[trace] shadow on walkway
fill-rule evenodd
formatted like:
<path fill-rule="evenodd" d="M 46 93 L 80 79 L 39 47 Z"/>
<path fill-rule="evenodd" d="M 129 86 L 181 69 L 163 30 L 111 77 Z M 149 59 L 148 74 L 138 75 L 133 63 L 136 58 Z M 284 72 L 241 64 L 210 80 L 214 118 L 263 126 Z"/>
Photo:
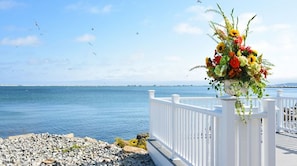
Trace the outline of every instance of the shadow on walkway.
<path fill-rule="evenodd" d="M 276 166 L 296 166 L 297 164 L 297 135 L 290 134 L 286 133 L 277 133 L 276 136 Z"/>

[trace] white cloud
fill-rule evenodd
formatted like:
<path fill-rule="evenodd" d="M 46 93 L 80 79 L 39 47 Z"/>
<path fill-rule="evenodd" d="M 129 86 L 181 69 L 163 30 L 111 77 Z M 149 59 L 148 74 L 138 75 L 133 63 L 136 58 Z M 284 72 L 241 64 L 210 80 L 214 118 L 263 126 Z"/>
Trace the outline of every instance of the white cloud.
<path fill-rule="evenodd" d="M 256 35 L 261 35 L 262 40 L 266 40 L 269 44 L 270 46 L 269 50 L 273 49 L 278 50 L 281 52 L 286 51 L 292 51 L 292 54 L 297 43 L 295 29 L 291 25 L 285 24 L 275 24 L 267 26 L 263 25 L 262 25 L 257 28 L 255 28 L 257 33 Z M 271 45 L 274 45 L 274 47 L 271 47 Z"/>
<path fill-rule="evenodd" d="M 39 44 L 40 42 L 38 38 L 39 37 L 33 36 L 25 36 L 27 37 L 22 37 L 13 39 L 9 38 L 5 38 L 0 41 L 0 45 L 4 45 L 19 46 L 33 46 Z"/>
<path fill-rule="evenodd" d="M 239 22 L 240 23 L 245 25 L 247 24 L 249 20 L 253 18 L 252 22 L 250 23 L 253 24 L 258 24 L 262 23 L 262 19 L 259 15 L 258 17 L 255 13 L 243 13 L 238 16 Z M 235 21 L 234 19 L 235 22 L 237 18 L 234 17 Z"/>
<path fill-rule="evenodd" d="M 112 5 L 107 5 L 103 7 L 101 11 L 104 13 L 109 13 L 111 11 L 112 7 Z"/>
<path fill-rule="evenodd" d="M 22 5 L 21 3 L 16 2 L 12 0 L 0 0 L 0 10 L 4 10 L 13 8 L 14 7 Z"/>
<path fill-rule="evenodd" d="M 174 31 L 181 34 L 194 34 L 192 35 L 202 34 L 202 30 L 200 28 L 196 27 L 193 26 L 187 23 L 182 23 L 178 24 L 178 25 L 174 27 Z"/>
<path fill-rule="evenodd" d="M 292 28 L 291 25 L 287 24 L 274 24 L 272 27 L 272 29 L 277 31 L 281 30 L 285 31 Z"/>
<path fill-rule="evenodd" d="M 93 35 L 89 34 L 85 34 L 76 38 L 76 41 L 81 42 L 90 42 L 96 40 L 96 37 Z"/>
<path fill-rule="evenodd" d="M 83 1 L 80 1 L 80 2 L 66 6 L 66 9 L 77 11 L 81 11 L 93 14 L 107 13 L 111 12 L 112 6 L 113 5 L 106 5 L 102 7 L 99 7 L 95 5 L 92 5 Z"/>
<path fill-rule="evenodd" d="M 190 17 L 191 20 L 211 20 L 213 18 L 213 14 L 212 14 L 208 12 L 206 12 L 207 8 L 202 6 L 196 5 L 194 6 L 192 6 L 186 9 L 186 12 L 193 14 L 195 14 Z"/>
<path fill-rule="evenodd" d="M 269 30 L 269 27 L 261 25 L 257 26 L 256 26 L 252 28 L 253 30 L 251 31 L 255 32 L 259 32 L 257 33 L 261 32 L 265 32 Z"/>

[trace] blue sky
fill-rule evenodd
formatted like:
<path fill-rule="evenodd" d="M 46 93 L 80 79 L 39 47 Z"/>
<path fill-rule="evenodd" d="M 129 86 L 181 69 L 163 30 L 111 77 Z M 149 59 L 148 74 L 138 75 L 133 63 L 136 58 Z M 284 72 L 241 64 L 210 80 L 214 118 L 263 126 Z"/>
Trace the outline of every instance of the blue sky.
<path fill-rule="evenodd" d="M 0 85 L 116 85 L 139 84 L 208 84 L 204 80 L 206 74 L 204 69 L 189 72 L 190 68 L 196 65 L 203 64 L 206 56 L 212 56 L 216 43 L 206 35 L 211 32 L 207 21 L 213 20 L 218 22 L 222 21 L 219 16 L 212 13 L 204 13 L 208 8 L 216 8 L 216 3 L 220 4 L 227 15 L 233 7 L 235 15 L 239 16 L 240 24 L 245 25 L 248 19 L 256 13 L 256 18 L 251 24 L 247 43 L 275 65 L 269 78 L 270 83 L 297 82 L 295 45 L 297 47 L 297 27 L 295 6 L 296 2 L 292 1 L 245 1 L 241 2 L 228 0 L 220 1 L 203 1 L 199 3 L 194 0 L 149 0 L 145 1 L 127 0 L 46 0 L 41 1 L 35 0 L 0 0 Z"/>

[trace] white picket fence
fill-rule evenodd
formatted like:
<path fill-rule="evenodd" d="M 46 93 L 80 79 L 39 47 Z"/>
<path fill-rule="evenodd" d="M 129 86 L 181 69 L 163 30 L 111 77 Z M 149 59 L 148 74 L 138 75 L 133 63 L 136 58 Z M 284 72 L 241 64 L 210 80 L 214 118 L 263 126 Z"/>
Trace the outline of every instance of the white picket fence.
<path fill-rule="evenodd" d="M 184 165 L 207 166 L 275 166 L 275 100 L 271 99 L 266 99 L 262 100 L 262 104 L 258 104 L 257 100 L 253 100 L 253 113 L 248 119 L 246 124 L 241 121 L 239 117 L 235 114 L 234 108 L 235 98 L 224 98 L 194 97 L 182 97 L 173 94 L 171 98 L 159 98 L 155 97 L 155 91 L 149 91 L 150 101 L 150 139 L 157 141 L 160 146 L 157 148 L 167 149 L 170 153 L 169 157 L 171 161 L 180 160 Z M 149 146 L 149 152 L 154 161 L 157 165 L 165 165 L 159 157 L 156 150 Z"/>
<path fill-rule="evenodd" d="M 297 98 L 295 97 L 283 97 L 282 94 L 282 90 L 278 90 L 277 97 L 275 98 L 276 100 L 276 106 L 277 110 L 276 117 L 276 131 L 279 132 L 288 132 L 292 134 L 297 134 Z"/>

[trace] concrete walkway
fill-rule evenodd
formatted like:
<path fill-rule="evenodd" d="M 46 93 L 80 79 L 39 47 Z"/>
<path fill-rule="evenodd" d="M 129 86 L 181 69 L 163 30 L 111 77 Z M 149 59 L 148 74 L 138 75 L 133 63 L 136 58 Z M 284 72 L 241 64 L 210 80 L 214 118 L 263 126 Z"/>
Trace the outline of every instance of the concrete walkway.
<path fill-rule="evenodd" d="M 297 135 L 294 135 L 286 133 L 278 133 L 280 134 L 276 134 L 276 166 L 297 166 Z"/>

